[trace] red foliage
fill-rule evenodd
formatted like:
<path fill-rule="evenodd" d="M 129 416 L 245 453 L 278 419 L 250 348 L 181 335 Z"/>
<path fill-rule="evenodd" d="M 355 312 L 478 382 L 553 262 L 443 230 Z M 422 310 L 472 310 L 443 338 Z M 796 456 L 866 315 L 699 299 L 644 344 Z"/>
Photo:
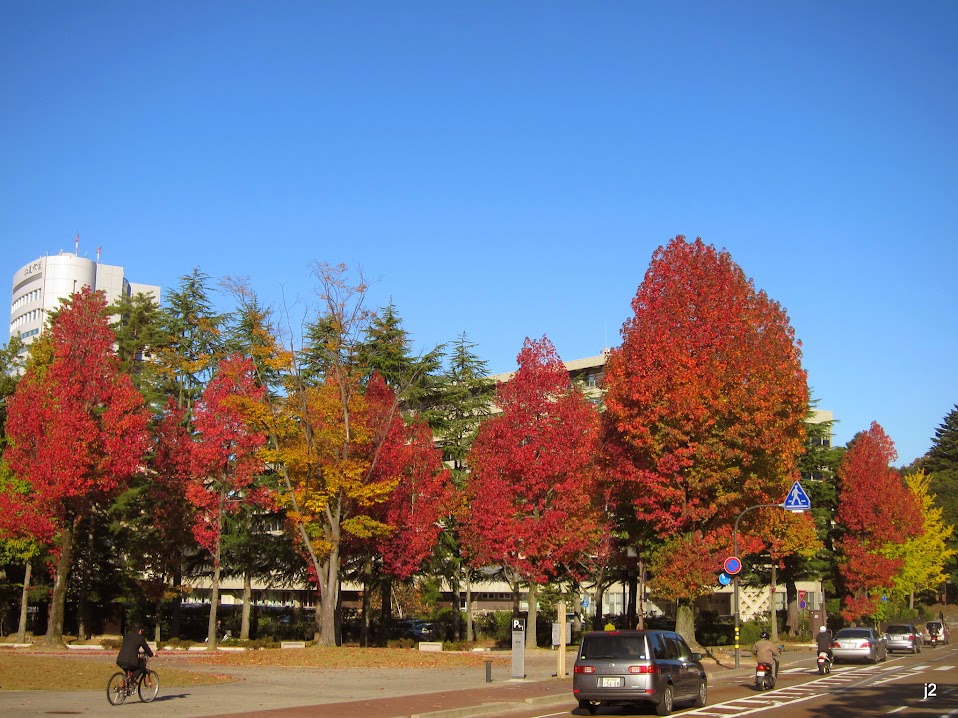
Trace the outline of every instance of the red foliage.
<path fill-rule="evenodd" d="M 366 393 L 367 404 L 373 424 L 385 435 L 373 473 L 375 481 L 397 476 L 399 480 L 384 504 L 375 507 L 374 512 L 391 530 L 390 535 L 376 540 L 376 547 L 382 557 L 385 573 L 400 579 L 406 579 L 413 575 L 431 554 L 441 530 L 439 521 L 447 512 L 450 476 L 435 445 L 428 425 L 422 420 L 406 425 L 399 413 L 390 409 L 396 397 L 377 373 L 372 379 Z"/>
<path fill-rule="evenodd" d="M 660 539 L 699 531 L 707 544 L 719 540 L 716 532 L 727 531 L 738 514 L 749 506 L 781 500 L 796 471 L 796 459 L 803 450 L 808 391 L 799 345 L 783 308 L 754 286 L 726 252 L 677 236 L 664 248 L 658 248 L 633 301 L 634 316 L 623 325 L 623 344 L 612 351 L 605 369 L 605 420 L 607 455 L 623 463 L 610 472 L 622 486 L 617 493 L 631 500 L 638 518 L 648 522 Z M 669 582 L 681 583 L 683 570 L 674 569 Z M 740 547 L 749 541 L 740 535 Z"/>
<path fill-rule="evenodd" d="M 191 462 L 193 480 L 187 488 L 187 496 L 197 511 L 193 529 L 197 542 L 212 552 L 218 542 L 221 529 L 221 513 L 238 510 L 242 506 L 267 506 L 271 498 L 268 492 L 256 486 L 255 479 L 265 468 L 258 452 L 265 443 L 265 434 L 252 428 L 247 421 L 247 408 L 262 401 L 266 391 L 256 380 L 255 368 L 251 360 L 235 354 L 222 360 L 194 412 L 195 439 L 192 448 Z"/>
<path fill-rule="evenodd" d="M 148 487 L 153 507 L 152 522 L 161 537 L 161 542 L 169 546 L 181 546 L 184 541 L 184 534 L 192 522 L 192 508 L 186 497 L 187 489 L 191 482 L 192 472 L 192 438 L 185 419 L 185 411 L 176 407 L 175 402 L 171 397 L 165 413 L 156 429 L 156 442 L 152 467 L 154 471 L 153 478 Z"/>
<path fill-rule="evenodd" d="M 85 287 L 59 314 L 51 328 L 52 362 L 47 366 L 29 367 L 8 404 L 7 436 L 10 442 L 5 457 L 15 476 L 27 485 L 24 493 L 4 493 L 2 509 L 21 516 L 23 532 L 42 541 L 49 541 L 65 522 L 78 520 L 93 506 L 108 500 L 139 470 L 149 442 L 147 427 L 149 417 L 142 398 L 128 376 L 119 372 L 119 364 L 113 351 L 114 335 L 110 329 L 104 296 Z"/>
<path fill-rule="evenodd" d="M 466 491 L 467 500 L 461 535 L 463 546 L 473 565 L 505 565 L 527 580 L 540 583 L 564 569 L 572 569 L 587 556 L 596 552 L 607 527 L 593 500 L 597 485 L 594 461 L 598 446 L 598 411 L 573 385 L 551 342 L 545 338 L 535 341 L 527 339 L 518 357 L 519 369 L 513 378 L 497 388 L 497 402 L 502 412 L 482 425 L 469 458 L 473 468 Z"/>
<path fill-rule="evenodd" d="M 869 430 L 856 436 L 842 460 L 838 472 L 840 490 L 836 518 L 845 533 L 838 545 L 840 554 L 839 569 L 848 590 L 842 616 L 851 621 L 872 614 L 877 610 L 878 589 L 891 587 L 903 561 L 883 557 L 882 550 L 889 544 L 901 544 L 922 531 L 923 517 L 919 503 L 897 471 L 889 465 L 898 457 L 893 443 L 879 424 L 873 422 Z"/>

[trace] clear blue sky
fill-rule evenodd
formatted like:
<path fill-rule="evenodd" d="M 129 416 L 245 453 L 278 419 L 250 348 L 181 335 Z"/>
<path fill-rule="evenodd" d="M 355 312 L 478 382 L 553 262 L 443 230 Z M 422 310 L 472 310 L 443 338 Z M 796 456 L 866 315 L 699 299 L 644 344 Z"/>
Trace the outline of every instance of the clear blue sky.
<path fill-rule="evenodd" d="M 379 307 L 393 300 L 419 351 L 466 332 L 492 372 L 510 371 L 525 337 L 549 336 L 565 360 L 595 355 L 615 343 L 654 250 L 679 233 L 725 248 L 759 287 L 784 305 L 801 340 L 814 397 L 835 413 L 840 444 L 878 420 L 897 444 L 902 464 L 925 453 L 939 424 L 958 401 L 955 261 L 958 257 L 958 2 L 935 2 L 444 2 L 88 1 L 3 0 L 0 4 L 0 274 L 8 284 L 19 267 L 44 254 L 71 249 L 79 232 L 81 253 L 126 267 L 129 279 L 170 288 L 195 266 L 213 277 L 248 276 L 264 301 L 310 296 L 315 285 L 306 265 L 315 260 L 363 267 Z"/>

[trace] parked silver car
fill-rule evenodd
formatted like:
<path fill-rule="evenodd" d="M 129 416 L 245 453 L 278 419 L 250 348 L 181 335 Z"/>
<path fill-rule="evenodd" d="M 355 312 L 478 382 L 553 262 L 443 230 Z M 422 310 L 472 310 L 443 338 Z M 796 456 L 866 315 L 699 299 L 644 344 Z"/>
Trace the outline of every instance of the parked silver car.
<path fill-rule="evenodd" d="M 906 651 L 913 653 L 920 653 L 922 640 L 920 631 L 913 624 L 890 624 L 885 631 L 885 639 L 887 652 L 891 653 L 897 650 Z"/>
<path fill-rule="evenodd" d="M 841 661 L 867 661 L 876 663 L 887 659 L 887 650 L 884 638 L 872 628 L 845 628 L 838 631 L 832 644 L 833 662 L 837 664 Z"/>
<path fill-rule="evenodd" d="M 707 698 L 707 676 L 701 662 L 701 654 L 692 652 L 682 636 L 672 631 L 652 630 L 638 630 L 589 632 L 583 635 L 573 672 L 573 693 L 581 708 L 594 715 L 599 705 L 625 705 L 652 704 L 659 715 L 669 715 L 676 704 L 683 702 L 698 707 L 705 706 Z"/>

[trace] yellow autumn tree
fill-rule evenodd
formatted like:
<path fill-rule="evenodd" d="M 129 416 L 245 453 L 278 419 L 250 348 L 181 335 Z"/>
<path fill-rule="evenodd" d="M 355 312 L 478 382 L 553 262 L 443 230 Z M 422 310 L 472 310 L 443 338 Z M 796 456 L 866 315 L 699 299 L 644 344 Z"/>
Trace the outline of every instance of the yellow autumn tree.
<path fill-rule="evenodd" d="M 948 547 L 948 540 L 954 532 L 954 527 L 943 522 L 942 509 L 935 504 L 935 495 L 929 492 L 931 477 L 922 470 L 905 476 L 905 482 L 919 504 L 923 519 L 922 532 L 901 544 L 890 544 L 884 552 L 885 557 L 904 560 L 901 570 L 894 580 L 894 585 L 890 592 L 895 603 L 902 606 L 907 600 L 909 607 L 914 608 L 914 593 L 939 586 L 947 577 L 943 570 L 948 561 L 957 551 Z"/>
<path fill-rule="evenodd" d="M 313 269 L 321 285 L 317 293 L 321 301 L 317 319 L 308 328 L 305 347 L 297 351 L 257 303 L 254 295 L 239 281 L 229 286 L 239 305 L 248 336 L 253 339 L 250 351 L 266 386 L 274 387 L 252 418 L 270 437 L 262 457 L 279 478 L 280 490 L 276 501 L 285 508 L 292 533 L 307 562 L 307 568 L 318 589 L 315 632 L 317 645 L 336 645 L 336 613 L 339 602 L 340 576 L 344 550 L 351 539 L 379 538 L 393 530 L 376 518 L 377 508 L 387 501 L 399 482 L 398 475 L 378 471 L 381 453 L 388 451 L 387 440 L 403 442 L 403 435 L 392 431 L 396 423 L 402 424 L 396 394 L 382 386 L 382 391 L 370 391 L 377 382 L 357 356 L 358 341 L 373 314 L 363 309 L 366 283 L 349 284 L 344 266 L 318 265 Z"/>

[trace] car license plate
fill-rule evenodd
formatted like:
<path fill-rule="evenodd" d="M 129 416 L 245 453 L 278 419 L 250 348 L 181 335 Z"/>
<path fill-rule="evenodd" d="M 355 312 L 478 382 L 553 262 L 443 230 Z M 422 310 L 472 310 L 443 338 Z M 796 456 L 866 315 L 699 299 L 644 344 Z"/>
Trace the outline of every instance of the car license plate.
<path fill-rule="evenodd" d="M 600 687 L 622 687 L 624 684 L 624 679 L 621 677 L 601 677 L 600 682 Z"/>

